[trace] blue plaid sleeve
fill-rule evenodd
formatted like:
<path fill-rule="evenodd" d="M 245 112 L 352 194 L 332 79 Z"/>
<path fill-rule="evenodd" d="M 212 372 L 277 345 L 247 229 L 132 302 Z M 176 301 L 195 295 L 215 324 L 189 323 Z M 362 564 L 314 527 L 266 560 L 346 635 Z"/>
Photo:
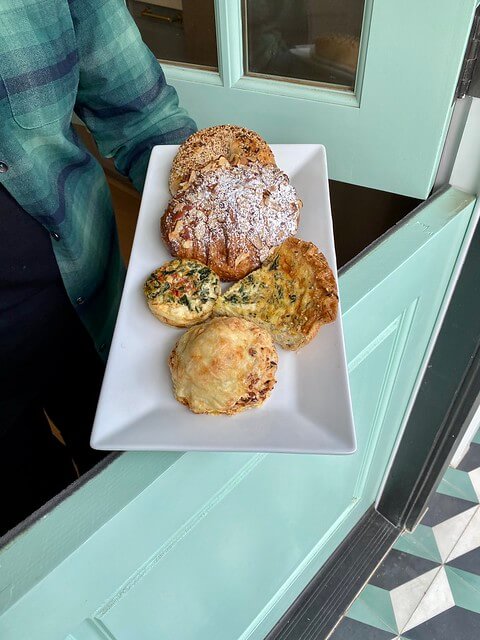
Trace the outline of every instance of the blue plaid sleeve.
<path fill-rule="evenodd" d="M 136 188 L 142 190 L 148 161 L 152 147 L 158 144 L 178 144 L 196 130 L 195 123 L 179 105 L 176 90 L 167 84 L 161 67 L 153 55 L 143 42 L 136 26 L 123 0 L 70 0 L 70 8 L 75 30 L 79 55 L 80 73 L 78 94 L 75 110 L 94 136 L 101 154 L 107 157 L 113 157 L 117 170 L 129 177 Z"/>

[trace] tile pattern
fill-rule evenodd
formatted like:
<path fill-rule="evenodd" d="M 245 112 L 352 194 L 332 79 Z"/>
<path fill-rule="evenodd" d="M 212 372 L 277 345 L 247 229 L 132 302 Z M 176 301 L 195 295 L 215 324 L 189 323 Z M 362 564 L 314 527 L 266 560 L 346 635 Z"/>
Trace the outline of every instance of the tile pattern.
<path fill-rule="evenodd" d="M 448 469 L 431 501 L 424 517 L 413 533 L 403 535 L 384 560 L 331 636 L 330 640 L 471 640 L 480 637 L 480 429 L 463 459 L 456 469 Z"/>
<path fill-rule="evenodd" d="M 394 640 L 398 636 L 393 632 L 389 632 L 347 617 L 342 621 L 332 637 L 336 640 L 363 640 L 367 638 L 370 640 Z"/>

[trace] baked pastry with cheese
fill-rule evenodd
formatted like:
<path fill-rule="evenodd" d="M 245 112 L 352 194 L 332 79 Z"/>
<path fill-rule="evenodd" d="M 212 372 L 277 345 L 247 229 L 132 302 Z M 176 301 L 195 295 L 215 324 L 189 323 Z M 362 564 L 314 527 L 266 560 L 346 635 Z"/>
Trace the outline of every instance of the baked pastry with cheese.
<path fill-rule="evenodd" d="M 209 267 L 195 260 L 189 259 L 175 259 L 166 263 L 152 273 L 145 283 L 144 292 L 149 308 L 158 319 L 170 325 L 181 327 L 186 327 L 199 323 L 210 316 L 215 302 L 221 292 L 219 278 Z"/>
<path fill-rule="evenodd" d="M 214 308 L 214 316 L 234 316 L 248 318 L 269 331 L 277 343 L 285 349 L 296 350 L 304 346 L 315 336 L 322 325 L 334 321 L 337 315 L 338 305 L 338 294 L 334 276 L 325 258 L 313 243 L 290 237 L 266 260 L 262 267 L 228 289 L 225 294 L 218 298 Z"/>
<path fill-rule="evenodd" d="M 193 413 L 221 414 L 232 415 L 249 408 L 260 406 L 270 394 L 276 382 L 275 377 L 278 359 L 276 351 L 269 333 L 254 323 L 244 319 L 233 318 L 214 318 L 203 324 L 193 327 L 181 336 L 169 357 L 174 393 L 177 400 L 188 407 Z"/>
<path fill-rule="evenodd" d="M 301 203 L 286 174 L 275 166 L 253 163 L 245 166 L 224 166 L 207 173 L 199 173 L 194 181 L 186 190 L 180 191 L 172 198 L 161 220 L 162 235 L 172 255 L 187 258 L 197 259 L 212 268 L 223 281 L 236 281 L 258 267 L 271 251 L 288 237 L 296 233 Z"/>
<path fill-rule="evenodd" d="M 215 161 L 222 157 L 232 164 L 245 164 L 256 161 L 265 164 L 275 164 L 275 158 L 270 148 L 263 138 L 255 132 L 245 128 L 234 125 L 220 125 L 201 130 L 191 135 L 180 147 L 173 161 L 170 175 L 169 184 L 171 193 L 175 194 L 182 183 L 187 183 L 193 172 L 214 168 Z"/>

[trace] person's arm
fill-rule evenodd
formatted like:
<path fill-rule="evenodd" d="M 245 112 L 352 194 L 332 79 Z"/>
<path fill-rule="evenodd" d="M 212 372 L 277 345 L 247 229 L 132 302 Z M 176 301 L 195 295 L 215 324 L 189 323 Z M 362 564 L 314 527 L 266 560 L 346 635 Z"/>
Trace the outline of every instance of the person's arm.
<path fill-rule="evenodd" d="M 151 149 L 156 144 L 176 144 L 183 141 L 196 130 L 195 124 L 178 104 L 178 97 L 174 88 L 166 84 L 163 72 L 155 58 L 143 42 L 136 26 L 125 5 L 124 0 L 72 0 L 70 6 L 78 47 L 80 71 L 79 87 L 75 111 L 84 122 L 96 140 L 100 153 L 106 157 L 112 157 L 118 170 L 129 177 L 138 191 L 142 190 Z"/>

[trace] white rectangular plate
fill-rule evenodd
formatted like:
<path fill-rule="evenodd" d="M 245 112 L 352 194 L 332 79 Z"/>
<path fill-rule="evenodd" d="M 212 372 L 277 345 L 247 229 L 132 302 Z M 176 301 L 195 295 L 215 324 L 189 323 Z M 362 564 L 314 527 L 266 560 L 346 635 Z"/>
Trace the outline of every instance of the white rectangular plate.
<path fill-rule="evenodd" d="M 183 330 L 164 325 L 149 312 L 143 293 L 143 282 L 155 268 L 171 258 L 160 236 L 160 219 L 169 201 L 168 176 L 177 146 L 157 146 L 152 150 L 128 272 L 91 439 L 93 448 L 109 450 L 180 450 L 299 452 L 334 454 L 353 453 L 356 447 L 346 364 L 341 314 L 334 323 L 323 327 L 312 342 L 298 352 L 288 352 L 278 348 L 279 358 L 276 387 L 263 406 L 232 416 L 195 415 L 176 401 L 173 394 L 167 358 Z M 321 145 L 272 145 L 278 166 L 287 173 L 303 202 L 298 237 L 315 243 L 324 254 L 337 278 L 337 273 L 328 186 L 325 148 Z"/>

